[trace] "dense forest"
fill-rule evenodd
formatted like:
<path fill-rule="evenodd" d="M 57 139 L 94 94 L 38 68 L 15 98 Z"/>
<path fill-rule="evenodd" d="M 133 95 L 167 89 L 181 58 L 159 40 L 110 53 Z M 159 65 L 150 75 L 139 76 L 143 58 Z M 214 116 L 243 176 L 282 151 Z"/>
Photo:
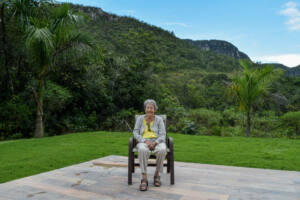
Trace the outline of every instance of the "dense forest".
<path fill-rule="evenodd" d="M 243 112 L 241 100 L 231 89 L 246 72 L 241 63 L 248 63 L 249 73 L 268 68 L 265 64 L 246 62 L 242 62 L 236 57 L 201 48 L 190 41 L 177 38 L 173 33 L 126 16 L 122 17 L 105 12 L 99 8 L 87 7 L 77 5 L 59 4 L 44 0 L 8 0 L 0 2 L 0 140 L 22 138 L 49 136 L 72 132 L 92 130 L 114 130 L 129 131 L 133 126 L 135 114 L 142 113 L 144 100 L 150 98 L 158 102 L 158 113 L 168 114 L 168 131 L 189 134 L 228 136 L 246 136 L 247 122 L 247 115 Z M 272 65 L 277 75 L 261 92 L 260 98 L 251 103 L 251 136 L 264 137 L 284 137 L 297 138 L 300 134 L 300 78 L 297 71 L 299 67 L 292 71 L 280 65 Z M 249 58 L 244 53 L 242 58 Z"/>

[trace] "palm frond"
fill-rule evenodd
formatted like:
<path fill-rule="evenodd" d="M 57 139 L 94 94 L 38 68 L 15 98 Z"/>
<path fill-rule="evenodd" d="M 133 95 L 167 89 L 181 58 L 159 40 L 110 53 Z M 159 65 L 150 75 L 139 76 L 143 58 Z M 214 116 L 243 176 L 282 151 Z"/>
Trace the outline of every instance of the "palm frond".
<path fill-rule="evenodd" d="M 55 43 L 57 44 L 56 49 L 56 53 L 55 51 L 54 57 L 58 54 L 66 50 L 76 48 L 76 50 L 85 50 L 90 49 L 95 47 L 95 45 L 90 37 L 84 34 L 80 33 L 72 33 L 68 35 L 67 36 L 64 41 L 59 42 L 61 43 Z"/>
<path fill-rule="evenodd" d="M 53 22 L 51 27 L 51 31 L 54 32 L 56 32 L 60 34 L 65 31 L 68 30 L 73 31 L 76 26 L 77 25 L 83 21 L 84 19 L 83 17 L 79 15 L 74 13 L 73 10 L 70 9 L 70 5 L 68 4 L 64 4 L 61 6 L 56 8 L 53 15 Z"/>
<path fill-rule="evenodd" d="M 278 73 L 272 66 L 268 66 L 263 68 L 254 68 L 252 61 L 244 60 L 240 60 L 240 64 L 243 69 L 242 73 L 233 79 L 233 83 L 231 88 L 232 92 L 239 102 L 240 104 L 240 109 L 246 111 L 250 111 L 254 104 L 259 101 L 262 96 L 269 90 L 270 83 L 277 77 L 278 77 Z"/>
<path fill-rule="evenodd" d="M 41 26 L 41 24 L 35 24 L 27 27 L 26 33 L 26 44 L 27 48 L 31 51 L 33 56 L 38 62 L 45 63 L 49 61 L 49 57 L 54 48 L 53 41 L 53 35 L 50 31 L 47 26 Z M 30 20 L 34 23 L 35 19 Z"/>
<path fill-rule="evenodd" d="M 23 27 L 29 25 L 30 21 L 30 16 L 32 16 L 34 11 L 34 1 L 30 0 L 13 0 L 12 3 L 13 13 L 13 17 L 15 17 L 20 23 Z"/>

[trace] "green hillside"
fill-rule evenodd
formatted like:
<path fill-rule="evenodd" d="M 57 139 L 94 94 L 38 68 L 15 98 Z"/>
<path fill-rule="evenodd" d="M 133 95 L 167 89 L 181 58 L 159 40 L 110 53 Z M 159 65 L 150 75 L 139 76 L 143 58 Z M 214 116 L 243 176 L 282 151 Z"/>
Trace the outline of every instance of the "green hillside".
<path fill-rule="evenodd" d="M 221 110 L 232 105 L 232 101 L 223 101 L 226 97 L 226 87 L 231 81 L 235 73 L 241 69 L 236 58 L 243 58 L 250 59 L 247 55 L 241 52 L 231 44 L 225 41 L 200 41 L 182 40 L 178 38 L 172 33 L 140 21 L 130 17 L 122 17 L 107 13 L 98 8 L 86 7 L 75 7 L 90 16 L 91 20 L 83 29 L 91 33 L 102 46 L 115 56 L 124 58 L 145 56 L 151 62 L 149 66 L 156 81 L 164 83 L 180 101 L 180 104 L 187 108 L 205 107 L 211 109 L 215 109 L 219 107 Z M 297 86 L 297 79 L 282 76 L 278 83 L 274 84 L 273 88 L 274 93 L 278 92 L 283 96 L 290 101 L 284 104 L 297 104 L 294 100 L 294 95 L 300 90 Z M 219 101 L 213 101 L 217 94 L 212 94 L 208 92 L 206 97 L 201 88 L 207 90 L 213 85 L 219 93 Z M 285 71 L 288 76 L 293 70 L 279 64 L 272 64 L 275 68 L 279 68 Z M 194 97 L 187 95 L 189 93 L 192 95 L 198 95 L 202 94 L 203 98 L 208 100 L 207 104 Z M 192 84 L 195 91 L 189 91 L 188 85 Z M 285 85 L 295 92 L 289 93 L 286 90 Z M 261 65 L 257 64 L 257 67 L 264 67 L 266 64 Z M 208 46 L 210 50 L 205 49 L 204 46 Z"/>
<path fill-rule="evenodd" d="M 238 104 L 229 91 L 232 81 L 242 70 L 235 56 L 229 56 L 239 51 L 236 47 L 229 45 L 231 53 L 219 52 L 215 49 L 206 51 L 188 41 L 177 38 L 173 33 L 129 17 L 122 17 L 105 12 L 99 8 L 85 7 L 76 5 L 68 6 L 43 2 L 27 4 L 20 12 L 24 15 L 15 15 L 14 4 L 1 4 L 3 16 L 1 23 L 0 35 L 2 39 L 0 43 L 0 139 L 32 137 L 36 126 L 36 114 L 42 110 L 45 135 L 54 135 L 70 132 L 90 130 L 129 130 L 127 123 L 132 127 L 134 122 L 134 114 L 143 112 L 142 102 L 149 97 L 158 101 L 160 113 L 168 114 L 168 130 L 181 133 L 226 136 L 245 136 L 245 119 L 238 109 Z M 253 121 L 253 136 L 266 137 L 296 137 L 299 133 L 298 127 L 284 121 L 292 115 L 296 120 L 300 109 L 300 79 L 283 75 L 271 85 L 270 92 L 255 106 Z M 29 39 L 33 27 L 40 28 L 41 37 L 51 35 L 46 41 L 53 40 L 53 48 L 38 48 L 44 40 L 34 43 Z M 78 14 L 74 19 L 82 19 L 72 25 L 66 26 L 69 21 L 62 21 L 65 25 L 55 26 L 56 22 L 69 13 Z M 36 96 L 40 89 L 44 92 L 38 94 L 42 102 L 42 109 L 36 109 L 39 105 Z M 263 65 L 255 64 L 256 69 L 264 67 Z M 38 55 L 44 52 L 43 57 Z"/>
<path fill-rule="evenodd" d="M 137 20 L 130 17 L 122 17 L 107 13 L 98 8 L 88 7 L 80 7 L 76 6 L 77 9 L 87 14 L 91 19 L 82 30 L 85 30 L 95 38 L 103 47 L 117 56 L 138 56 L 137 51 L 141 51 L 149 56 L 155 56 L 155 61 L 152 66 L 156 68 L 162 65 L 162 69 L 166 69 L 170 70 L 188 68 L 199 68 L 211 71 L 225 71 L 230 72 L 238 67 L 238 62 L 234 59 L 230 57 L 214 53 L 211 51 L 202 51 L 196 46 L 185 40 L 178 39 L 173 33 Z"/>

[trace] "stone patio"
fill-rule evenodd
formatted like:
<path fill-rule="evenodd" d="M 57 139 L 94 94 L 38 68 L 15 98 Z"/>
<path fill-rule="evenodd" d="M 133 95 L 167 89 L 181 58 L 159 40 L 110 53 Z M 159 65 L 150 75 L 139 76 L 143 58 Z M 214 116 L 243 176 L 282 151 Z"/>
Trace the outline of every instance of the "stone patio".
<path fill-rule="evenodd" d="M 140 170 L 136 167 L 136 173 L 133 174 L 133 185 L 127 185 L 127 157 L 117 156 L 106 157 L 67 167 L 36 175 L 1 184 L 0 185 L 0 200 L 30 199 L 51 200 L 55 199 L 74 200 L 81 199 L 96 200 L 167 200 L 171 199 L 178 200 L 281 200 L 300 200 L 300 172 L 290 171 L 271 170 L 248 168 L 201 164 L 179 162 L 175 162 L 175 185 L 170 185 L 169 179 L 169 175 L 165 173 L 161 176 L 163 185 L 159 188 L 153 187 L 153 179 L 154 167 L 149 167 L 149 187 L 147 192 L 140 192 L 138 189 L 140 181 Z"/>

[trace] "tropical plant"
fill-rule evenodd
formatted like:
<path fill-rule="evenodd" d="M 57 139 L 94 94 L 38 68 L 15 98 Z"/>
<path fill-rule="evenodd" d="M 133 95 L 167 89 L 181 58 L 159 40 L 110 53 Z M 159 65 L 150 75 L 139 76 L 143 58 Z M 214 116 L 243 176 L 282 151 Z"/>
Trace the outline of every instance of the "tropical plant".
<path fill-rule="evenodd" d="M 35 132 L 35 137 L 43 137 L 43 113 L 44 83 L 50 67 L 54 67 L 57 57 L 67 50 L 76 46 L 81 51 L 93 46 L 89 39 L 80 33 L 75 32 L 77 25 L 83 18 L 73 12 L 68 4 L 64 4 L 64 5 L 56 7 L 53 12 L 48 15 L 43 15 L 38 18 L 34 16 L 29 16 L 30 21 L 26 28 L 26 46 L 30 55 L 32 68 L 37 69 L 39 83 L 36 88 L 32 88 L 37 106 Z"/>
<path fill-rule="evenodd" d="M 270 84 L 277 78 L 280 72 L 276 70 L 271 66 L 267 66 L 262 68 L 254 67 L 252 62 L 247 60 L 240 60 L 240 64 L 243 69 L 242 73 L 236 76 L 233 80 L 231 87 L 230 93 L 234 95 L 237 99 L 239 103 L 239 108 L 246 114 L 247 122 L 247 129 L 246 133 L 247 137 L 250 137 L 251 127 L 251 118 L 253 110 L 254 105 L 258 103 L 262 99 L 263 95 L 267 93 L 270 88 Z"/>

